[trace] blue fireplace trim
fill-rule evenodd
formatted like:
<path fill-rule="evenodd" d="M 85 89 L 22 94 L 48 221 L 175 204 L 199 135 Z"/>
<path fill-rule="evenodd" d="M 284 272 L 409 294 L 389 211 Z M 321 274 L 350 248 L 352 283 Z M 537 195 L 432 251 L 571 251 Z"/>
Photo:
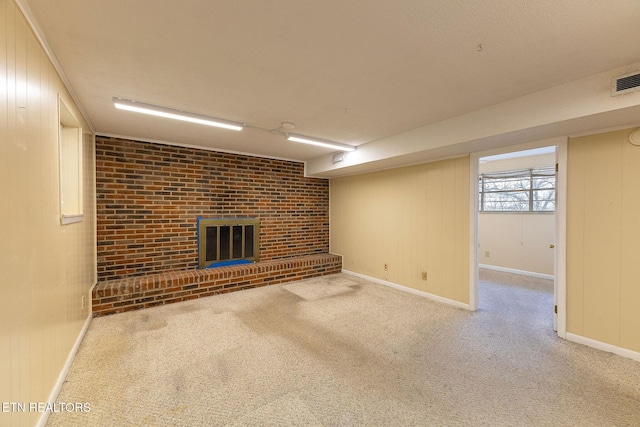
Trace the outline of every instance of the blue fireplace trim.
<path fill-rule="evenodd" d="M 247 264 L 254 263 L 253 261 L 242 259 L 236 259 L 238 260 L 233 260 L 214 262 L 204 266 L 205 269 L 210 268 L 214 268 L 219 267 L 236 265 L 243 264 Z"/>

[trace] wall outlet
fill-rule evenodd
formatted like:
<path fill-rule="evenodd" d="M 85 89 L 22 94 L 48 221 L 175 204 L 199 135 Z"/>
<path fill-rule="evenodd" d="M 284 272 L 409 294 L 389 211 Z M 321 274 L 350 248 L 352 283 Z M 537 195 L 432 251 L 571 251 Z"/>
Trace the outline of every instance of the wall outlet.
<path fill-rule="evenodd" d="M 86 296 L 83 295 L 81 299 L 81 309 L 85 309 L 86 305 Z"/>
<path fill-rule="evenodd" d="M 490 256 L 490 251 L 485 251 L 484 255 L 485 255 L 486 258 L 489 258 Z"/>
<path fill-rule="evenodd" d="M 388 263 L 384 263 L 384 271 L 388 271 L 389 270 L 389 266 Z"/>
<path fill-rule="evenodd" d="M 421 275 L 422 276 L 422 280 L 427 280 L 427 272 L 422 272 Z"/>

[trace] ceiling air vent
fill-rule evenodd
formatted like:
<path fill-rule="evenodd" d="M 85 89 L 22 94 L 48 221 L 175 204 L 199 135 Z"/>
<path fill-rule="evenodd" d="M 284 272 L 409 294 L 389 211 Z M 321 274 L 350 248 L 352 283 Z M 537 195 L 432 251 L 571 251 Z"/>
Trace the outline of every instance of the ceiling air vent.
<path fill-rule="evenodd" d="M 636 71 L 636 72 L 619 77 L 613 80 L 611 89 L 612 95 L 617 95 L 634 91 L 640 90 L 640 72 Z"/>

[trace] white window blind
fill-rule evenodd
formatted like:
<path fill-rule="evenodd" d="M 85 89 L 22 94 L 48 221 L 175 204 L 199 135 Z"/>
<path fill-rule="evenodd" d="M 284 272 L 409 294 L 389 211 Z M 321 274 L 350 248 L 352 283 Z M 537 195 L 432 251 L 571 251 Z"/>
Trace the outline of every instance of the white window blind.
<path fill-rule="evenodd" d="M 555 168 L 551 167 L 526 169 L 481 174 L 479 182 L 480 202 L 480 212 L 555 212 Z"/>

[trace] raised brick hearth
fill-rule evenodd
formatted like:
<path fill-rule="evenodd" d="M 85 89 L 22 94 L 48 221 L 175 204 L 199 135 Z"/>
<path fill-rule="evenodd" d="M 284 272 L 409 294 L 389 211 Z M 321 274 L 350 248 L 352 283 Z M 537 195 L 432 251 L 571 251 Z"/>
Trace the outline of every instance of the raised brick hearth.
<path fill-rule="evenodd" d="M 293 281 L 340 272 L 342 267 L 341 256 L 330 254 L 317 254 L 255 263 L 199 270 L 192 269 L 164 272 L 142 276 L 103 281 L 98 283 L 93 290 L 93 317 L 118 313 L 177 302 L 239 290 Z"/>

